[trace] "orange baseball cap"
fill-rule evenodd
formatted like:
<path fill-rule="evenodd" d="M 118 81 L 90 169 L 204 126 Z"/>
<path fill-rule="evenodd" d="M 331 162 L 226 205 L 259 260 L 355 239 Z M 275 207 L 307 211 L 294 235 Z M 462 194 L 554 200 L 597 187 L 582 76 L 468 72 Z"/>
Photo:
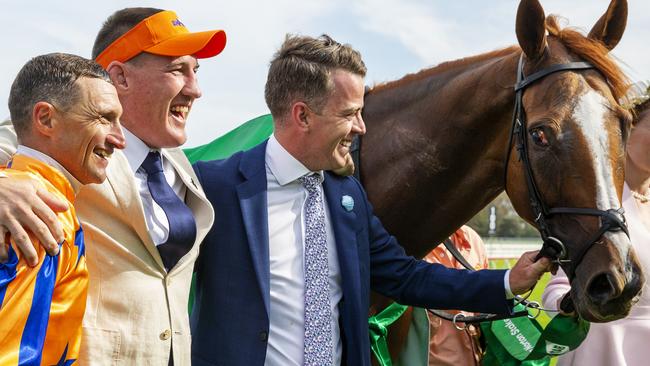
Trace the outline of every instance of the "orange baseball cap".
<path fill-rule="evenodd" d="M 176 56 L 193 55 L 198 58 L 208 58 L 218 55 L 226 46 L 226 33 L 222 30 L 215 30 L 191 33 L 179 19 L 174 11 L 162 11 L 143 20 L 108 46 L 95 60 L 99 64 L 106 69 L 111 62 L 116 61 L 125 62 L 143 52 L 165 56 Z"/>

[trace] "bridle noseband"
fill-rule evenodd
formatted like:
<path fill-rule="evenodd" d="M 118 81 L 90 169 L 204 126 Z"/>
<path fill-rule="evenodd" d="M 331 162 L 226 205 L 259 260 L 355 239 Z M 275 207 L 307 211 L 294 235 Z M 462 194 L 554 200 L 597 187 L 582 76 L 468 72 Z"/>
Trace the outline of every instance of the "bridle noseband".
<path fill-rule="evenodd" d="M 623 214 L 624 208 L 603 210 L 592 208 L 568 208 L 564 207 L 548 208 L 541 195 L 535 180 L 529 157 L 529 153 L 525 113 L 522 102 L 524 90 L 537 81 L 555 72 L 592 69 L 595 67 L 587 62 L 574 62 L 554 65 L 525 77 L 523 73 L 524 57 L 523 52 L 518 62 L 517 81 L 514 88 L 515 92 L 515 101 L 512 126 L 505 161 L 504 184 L 507 191 L 507 171 L 514 140 L 519 158 L 523 165 L 525 177 L 528 189 L 529 200 L 538 230 L 544 242 L 537 258 L 544 256 L 563 266 L 570 280 L 574 279 L 576 269 L 589 249 L 596 243 L 601 236 L 607 232 L 617 232 L 622 231 L 629 237 L 628 231 Z M 552 235 L 548 221 L 550 217 L 558 214 L 594 216 L 600 217 L 600 227 L 596 234 L 578 250 L 573 253 L 569 252 L 565 244 L 559 239 Z"/>

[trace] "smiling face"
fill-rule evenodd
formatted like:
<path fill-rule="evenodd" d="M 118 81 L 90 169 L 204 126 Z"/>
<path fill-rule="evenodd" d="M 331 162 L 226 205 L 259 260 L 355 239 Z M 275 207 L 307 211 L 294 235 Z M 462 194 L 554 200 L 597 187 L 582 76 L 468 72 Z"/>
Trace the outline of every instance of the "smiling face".
<path fill-rule="evenodd" d="M 363 107 L 364 87 L 363 77 L 347 71 L 336 69 L 331 74 L 331 80 L 333 87 L 322 110 L 318 113 L 307 107 L 307 126 L 304 136 L 304 140 L 301 144 L 305 152 L 302 163 L 312 171 L 323 170 L 335 170 L 345 167 L 348 162 L 350 146 L 355 135 L 365 135 L 365 125 L 361 116 L 361 111 Z"/>
<path fill-rule="evenodd" d="M 78 88 L 78 96 L 75 102 L 67 111 L 54 110 L 52 118 L 52 129 L 50 147 L 47 153 L 56 160 L 78 180 L 84 184 L 103 182 L 106 177 L 106 170 L 110 158 L 115 148 L 124 148 L 124 139 L 119 120 L 122 110 L 115 88 L 109 82 L 96 78 L 82 77 L 75 82 Z"/>
<path fill-rule="evenodd" d="M 185 128 L 188 114 L 195 99 L 201 97 L 201 92 L 198 86 L 196 75 L 198 63 L 195 57 L 191 56 L 171 57 L 159 56 L 143 53 L 135 59 L 124 64 L 124 74 L 127 88 L 120 92 L 120 99 L 124 108 L 123 125 L 146 143 L 150 147 L 156 148 L 177 147 L 185 143 L 187 139 Z"/>

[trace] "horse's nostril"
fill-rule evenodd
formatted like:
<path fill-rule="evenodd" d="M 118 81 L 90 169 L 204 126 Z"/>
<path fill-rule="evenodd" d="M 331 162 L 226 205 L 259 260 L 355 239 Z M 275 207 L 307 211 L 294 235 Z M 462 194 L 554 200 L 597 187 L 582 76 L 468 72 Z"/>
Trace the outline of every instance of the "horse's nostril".
<path fill-rule="evenodd" d="M 590 283 L 587 289 L 587 293 L 591 300 L 595 304 L 602 305 L 606 303 L 611 300 L 615 297 L 619 295 L 615 283 L 613 279 L 610 275 L 606 273 L 602 273 L 594 277 Z"/>

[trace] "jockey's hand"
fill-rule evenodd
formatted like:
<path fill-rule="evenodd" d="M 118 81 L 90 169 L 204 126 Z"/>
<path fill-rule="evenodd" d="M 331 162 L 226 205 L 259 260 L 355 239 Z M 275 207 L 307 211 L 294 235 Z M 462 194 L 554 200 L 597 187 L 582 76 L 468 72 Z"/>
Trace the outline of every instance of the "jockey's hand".
<path fill-rule="evenodd" d="M 525 252 L 518 260 L 514 267 L 510 271 L 509 279 L 511 292 L 516 295 L 525 293 L 532 288 L 545 272 L 547 272 L 551 269 L 552 265 L 551 261 L 547 258 L 543 257 L 535 261 L 538 251 Z"/>
<path fill-rule="evenodd" d="M 8 240 L 9 234 L 29 266 L 34 266 L 39 263 L 37 253 L 27 231 L 32 232 L 49 255 L 56 255 L 59 251 L 58 243 L 64 240 L 63 230 L 55 212 L 68 210 L 68 204 L 52 194 L 42 185 L 25 175 L 18 174 L 0 178 L 0 239 L 0 262 L 5 262 L 8 257 Z"/>
<path fill-rule="evenodd" d="M 336 174 L 340 176 L 349 176 L 354 174 L 355 168 L 354 162 L 350 153 L 349 152 L 346 156 L 346 163 L 344 167 L 334 170 L 332 171 Z"/>

